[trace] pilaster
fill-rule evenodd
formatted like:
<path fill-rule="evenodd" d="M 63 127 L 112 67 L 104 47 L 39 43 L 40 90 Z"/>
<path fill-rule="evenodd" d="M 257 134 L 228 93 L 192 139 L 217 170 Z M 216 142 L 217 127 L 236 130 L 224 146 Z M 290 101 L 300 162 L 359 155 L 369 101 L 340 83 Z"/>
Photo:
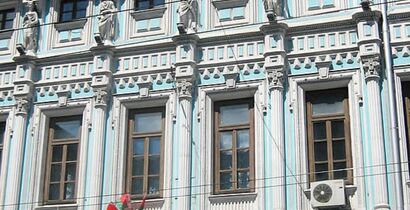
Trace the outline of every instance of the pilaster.
<path fill-rule="evenodd" d="M 272 177 L 276 178 L 271 180 L 270 186 L 274 186 L 268 195 L 276 199 L 271 208 L 275 210 L 284 210 L 286 206 L 285 161 L 284 122 L 284 111 L 283 107 L 284 103 L 283 91 L 284 87 L 284 80 L 286 76 L 286 60 L 285 41 L 287 26 L 286 24 L 280 24 L 276 22 L 270 22 L 270 24 L 264 25 L 260 28 L 265 36 L 265 51 L 264 55 L 265 59 L 265 68 L 267 72 L 267 81 L 270 93 L 271 121 L 271 132 L 274 148 L 270 148 L 272 152 L 271 154 L 272 158 Z"/>
<path fill-rule="evenodd" d="M 90 149 L 93 151 L 89 151 L 90 156 L 89 169 L 91 167 L 90 174 L 88 174 L 90 182 L 88 186 L 90 199 L 87 200 L 88 209 L 93 210 L 100 210 L 102 207 L 102 193 L 103 175 L 104 155 L 104 151 L 106 127 L 107 106 L 110 100 L 109 99 L 111 93 L 112 75 L 113 52 L 112 51 L 113 47 L 109 46 L 98 46 L 100 47 L 93 48 L 95 68 L 92 73 L 92 82 L 91 86 L 94 94 L 93 101 L 92 121 L 91 130 L 93 138 L 92 137 Z"/>
<path fill-rule="evenodd" d="M 178 103 L 177 115 L 179 124 L 177 127 L 179 135 L 176 139 L 178 147 L 178 158 L 176 161 L 178 165 L 178 172 L 173 174 L 177 176 L 172 178 L 174 178 L 175 193 L 178 199 L 175 202 L 175 207 L 180 210 L 191 210 L 191 187 L 191 165 L 192 143 L 192 103 L 193 87 L 195 83 L 196 74 L 197 74 L 195 53 L 196 54 L 198 36 L 190 34 L 184 34 L 173 37 L 173 40 L 176 44 L 176 57 L 177 55 L 175 66 L 176 70 L 175 74 L 177 91 Z"/>
<path fill-rule="evenodd" d="M 353 17 L 357 22 L 359 53 L 365 80 L 367 96 L 364 103 L 367 104 L 368 113 L 368 127 L 369 132 L 366 147 L 367 151 L 370 151 L 370 160 L 365 163 L 365 167 L 368 166 L 368 175 L 371 174 L 374 184 L 372 188 L 368 185 L 368 191 L 371 192 L 372 204 L 371 209 L 389 210 L 390 209 L 388 194 L 388 184 L 385 163 L 386 165 L 383 129 L 383 121 L 382 117 L 380 87 L 381 61 L 381 55 L 380 51 L 381 47 L 381 43 L 379 27 L 379 22 L 381 15 L 379 11 L 364 10 L 366 11 L 357 13 Z"/>
<path fill-rule="evenodd" d="M 35 69 L 35 60 L 28 56 L 21 56 L 14 58 L 17 64 L 16 71 L 16 79 L 14 83 L 14 96 L 16 102 L 13 111 L 15 115 L 12 130 L 12 136 L 10 140 L 10 144 L 9 157 L 13 158 L 9 160 L 8 173 L 6 182 L 5 197 L 4 204 L 9 205 L 7 209 L 15 210 L 19 209 L 19 205 L 11 205 L 9 204 L 18 204 L 20 200 L 20 193 L 22 181 L 22 177 L 24 157 L 24 147 L 26 139 L 27 121 L 29 116 L 31 99 L 34 94 L 32 74 Z"/>

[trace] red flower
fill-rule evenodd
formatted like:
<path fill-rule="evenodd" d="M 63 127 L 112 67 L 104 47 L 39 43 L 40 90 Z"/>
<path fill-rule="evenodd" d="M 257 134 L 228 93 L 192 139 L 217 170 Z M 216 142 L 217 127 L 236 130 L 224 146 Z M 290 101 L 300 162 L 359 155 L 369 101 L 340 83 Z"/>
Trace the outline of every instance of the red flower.
<path fill-rule="evenodd" d="M 110 202 L 107 207 L 107 210 L 118 210 L 116 206 L 113 202 Z"/>

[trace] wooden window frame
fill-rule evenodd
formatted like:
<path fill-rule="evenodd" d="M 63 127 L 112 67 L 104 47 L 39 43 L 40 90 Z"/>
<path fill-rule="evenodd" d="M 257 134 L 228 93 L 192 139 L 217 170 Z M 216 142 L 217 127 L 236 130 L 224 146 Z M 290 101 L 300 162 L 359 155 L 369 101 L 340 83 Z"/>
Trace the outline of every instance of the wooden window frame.
<path fill-rule="evenodd" d="M 333 158 L 332 132 L 331 129 L 332 129 L 331 125 L 332 121 L 344 121 L 344 130 L 345 152 L 346 158 L 343 160 L 337 160 L 342 162 L 346 161 L 346 168 L 347 176 L 345 180 L 345 184 L 353 184 L 352 156 L 350 130 L 350 118 L 349 113 L 348 92 L 346 88 L 342 88 L 338 89 L 333 89 L 325 90 L 313 91 L 306 93 L 306 99 L 308 142 L 308 152 L 309 178 L 310 182 L 314 182 L 316 173 L 315 170 L 315 164 L 319 162 L 323 163 L 327 162 L 328 166 L 328 180 L 333 180 L 334 178 L 333 164 L 335 160 Z M 344 97 L 343 102 L 343 113 L 327 114 L 325 115 L 313 116 L 313 108 L 312 104 L 309 100 L 321 97 L 323 93 L 327 94 L 332 93 L 340 95 L 341 93 Z M 325 122 L 326 128 L 327 157 L 327 161 L 315 161 L 314 152 L 314 148 L 313 123 L 317 122 Z"/>
<path fill-rule="evenodd" d="M 251 98 L 247 99 L 243 99 L 226 101 L 215 102 L 214 107 L 214 186 L 214 194 L 223 194 L 240 193 L 255 192 L 255 139 L 254 134 L 255 130 L 254 125 L 254 100 Z M 237 153 L 236 142 L 237 138 L 236 135 L 237 131 L 242 129 L 249 129 L 249 169 L 249 188 L 238 189 L 238 184 L 237 175 L 238 171 L 237 166 Z M 220 131 L 232 131 L 232 169 L 227 171 L 232 171 L 232 189 L 226 190 L 221 190 L 220 187 Z M 220 108 L 224 106 L 231 105 L 240 105 L 243 104 L 248 104 L 249 110 L 249 123 L 245 124 L 232 125 L 224 126 L 220 126 L 219 123 Z"/>
<path fill-rule="evenodd" d="M 80 147 L 82 124 L 82 116 L 70 116 L 66 117 L 59 117 L 50 119 L 48 135 L 49 135 L 47 149 L 47 153 L 46 172 L 44 190 L 44 204 L 69 204 L 76 203 L 77 191 L 78 183 L 79 167 Z M 60 183 L 59 197 L 61 198 L 58 200 L 49 200 L 49 191 L 51 179 L 51 171 L 53 146 L 57 146 L 59 145 L 63 145 L 63 151 L 61 162 L 61 171 L 59 185 Z M 53 125 L 58 122 L 70 121 L 68 120 L 80 120 L 81 123 L 79 129 L 78 134 L 79 138 L 77 139 L 72 138 L 68 139 L 59 139 L 53 142 L 54 130 Z M 74 182 L 74 194 L 73 199 L 64 199 L 64 183 L 73 183 L 73 181 L 66 181 L 64 180 L 66 169 L 66 165 L 75 162 L 76 164 L 76 176 Z M 72 144 L 77 144 L 77 157 L 76 161 L 71 161 L 67 164 L 67 147 Z"/>
<path fill-rule="evenodd" d="M 125 188 L 127 193 L 128 191 L 131 195 L 131 199 L 142 199 L 145 193 L 147 199 L 162 198 L 163 194 L 164 176 L 164 164 L 165 128 L 165 109 L 162 107 L 157 107 L 155 108 L 151 108 L 131 110 L 129 113 L 129 121 L 127 149 L 127 162 L 126 184 Z M 148 188 L 148 177 L 149 179 L 148 170 L 149 165 L 148 161 L 149 155 L 148 149 L 149 137 L 155 137 L 157 136 L 161 136 L 161 140 L 160 147 L 161 145 L 160 154 L 160 160 L 159 183 L 159 194 L 151 195 L 147 194 Z M 144 138 L 144 154 L 143 189 L 143 194 L 131 194 L 132 191 L 132 176 L 133 144 L 133 138 Z M 134 132 L 134 117 L 136 114 L 147 113 L 156 113 L 161 111 L 162 115 L 161 128 L 160 132 L 148 132 L 140 133 Z"/>
<path fill-rule="evenodd" d="M 5 10 L 1 10 L 0 13 L 1 17 L 2 15 L 2 19 L 0 25 L 0 30 L 5 30 L 14 28 L 12 24 L 11 28 L 6 28 L 6 22 L 9 20 L 10 20 L 14 21 L 15 15 L 15 9 L 7 9 Z M 14 12 L 14 16 L 13 19 L 8 19 L 7 18 L 7 14 L 12 12 L 13 14 Z"/>
<path fill-rule="evenodd" d="M 76 20 L 87 17 L 87 8 L 88 6 L 85 7 L 85 16 L 83 17 L 76 18 L 76 13 L 77 15 L 78 9 L 77 11 L 78 2 L 82 0 L 62 0 L 60 4 L 59 17 L 59 22 L 68 22 Z M 71 12 L 71 19 L 69 20 L 62 21 L 63 16 L 64 12 L 63 14 L 64 4 L 67 3 L 71 3 L 69 2 L 73 3 L 73 8 Z M 87 2 L 89 1 L 85 0 L 83 1 Z"/>

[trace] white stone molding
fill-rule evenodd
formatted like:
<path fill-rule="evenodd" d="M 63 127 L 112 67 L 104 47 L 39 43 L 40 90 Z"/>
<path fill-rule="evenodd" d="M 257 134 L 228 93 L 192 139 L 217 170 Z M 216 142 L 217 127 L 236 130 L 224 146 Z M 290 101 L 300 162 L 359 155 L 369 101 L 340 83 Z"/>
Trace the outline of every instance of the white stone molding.
<path fill-rule="evenodd" d="M 7 176 L 8 170 L 7 172 L 8 162 L 13 158 L 8 158 L 13 156 L 6 155 L 10 152 L 9 147 L 10 143 L 11 144 L 13 123 L 15 116 L 13 112 L 13 108 L 11 107 L 2 107 L 2 109 L 0 112 L 0 121 L 6 123 L 6 126 L 4 134 L 3 144 L 3 148 L 1 160 L 0 183 L 0 189 L 6 189 L 7 181 Z M 4 203 L 5 194 L 5 190 L 0 190 L 0 204 Z M 5 208 L 0 208 L 0 209 L 4 209 Z"/>
<path fill-rule="evenodd" d="M 45 169 L 47 164 L 46 157 L 47 156 L 48 140 L 49 119 L 55 117 L 82 115 L 82 120 L 81 137 L 79 147 L 79 159 L 78 164 L 76 194 L 76 198 L 82 198 L 86 197 L 85 190 L 86 167 L 89 136 L 89 131 L 86 125 L 91 118 L 90 114 L 92 107 L 88 98 L 83 100 L 72 100 L 68 101 L 66 106 L 62 108 L 56 103 L 51 103 L 35 104 L 32 118 L 35 128 L 32 137 L 33 141 L 32 162 L 30 166 L 29 183 L 34 183 L 28 187 L 28 201 L 23 208 L 28 209 L 44 210 L 65 209 L 71 210 L 76 209 L 80 210 L 84 209 L 84 203 L 85 199 L 77 199 L 75 204 L 53 205 L 43 205 L 44 186 L 45 182 L 44 178 L 46 173 Z"/>
<path fill-rule="evenodd" d="M 350 130 L 351 130 L 353 170 L 354 182 L 352 187 L 356 187 L 356 192 L 348 198 L 352 209 L 365 209 L 366 205 L 365 200 L 364 177 L 356 177 L 363 172 L 359 169 L 363 167 L 363 156 L 361 130 L 359 129 L 363 126 L 359 112 L 359 101 L 356 95 L 355 87 L 360 79 L 357 71 L 350 70 L 342 72 L 331 72 L 326 80 L 320 78 L 316 76 L 295 76 L 289 78 L 289 90 L 287 94 L 293 104 L 291 110 L 294 114 L 294 122 L 293 126 L 296 128 L 295 133 L 295 141 L 296 146 L 295 151 L 296 171 L 291 172 L 298 176 L 292 177 L 293 181 L 302 187 L 304 191 L 310 191 L 309 186 L 307 153 L 308 153 L 307 142 L 305 92 L 315 90 L 322 90 L 324 86 L 328 89 L 344 87 L 348 88 L 349 98 Z M 311 209 L 310 201 L 303 192 L 299 192 L 296 198 L 298 209 Z M 297 187 L 298 191 L 301 191 L 300 187 Z"/>
<path fill-rule="evenodd" d="M 324 59 L 319 57 L 316 58 L 315 63 L 319 73 L 320 78 L 323 79 L 327 79 L 329 75 L 329 71 L 332 64 L 332 60 L 328 54 Z"/>
<path fill-rule="evenodd" d="M 126 183 L 126 157 L 127 151 L 129 111 L 135 109 L 142 109 L 152 107 L 165 107 L 165 113 L 164 148 L 163 189 L 162 194 L 163 198 L 157 199 L 153 202 L 147 201 L 147 207 L 157 209 L 170 209 L 171 199 L 164 199 L 171 197 L 171 184 L 172 170 L 177 170 L 172 167 L 172 159 L 173 129 L 174 124 L 172 114 L 174 108 L 173 106 L 176 102 L 176 96 L 173 90 L 170 91 L 160 92 L 155 92 L 151 93 L 149 98 L 134 94 L 130 95 L 117 95 L 113 97 L 113 118 L 116 119 L 114 129 L 114 141 L 113 150 L 114 154 L 112 176 L 112 184 L 111 182 L 112 193 L 111 200 L 118 200 L 118 195 L 122 194 L 125 190 L 123 183 Z"/>
<path fill-rule="evenodd" d="M 143 97 L 147 97 L 149 96 L 149 92 L 152 87 L 153 81 L 152 77 L 149 74 L 145 79 L 142 77 L 138 77 L 138 79 L 136 83 L 139 88 L 139 94 Z M 159 79 L 158 76 L 157 78 Z"/>
<path fill-rule="evenodd" d="M 237 66 L 230 68 L 226 66 L 225 66 L 223 70 L 222 75 L 224 76 L 225 80 L 226 86 L 230 88 L 235 88 L 236 84 L 237 79 L 238 81 L 239 75 L 239 70 Z"/>
<path fill-rule="evenodd" d="M 189 98 L 193 97 L 192 96 L 192 82 L 184 79 L 185 80 L 181 80 L 177 81 L 177 94 L 180 99 Z"/>
<path fill-rule="evenodd" d="M 195 178 L 200 180 L 200 184 L 205 186 L 201 188 L 200 195 L 195 196 L 195 202 L 201 203 L 199 210 L 205 210 L 212 209 L 216 210 L 237 209 L 264 209 L 264 174 L 264 166 L 265 162 L 264 158 L 263 133 L 264 128 L 262 107 L 260 105 L 262 100 L 267 100 L 260 97 L 259 91 L 267 91 L 260 81 L 254 81 L 249 83 L 238 83 L 234 90 L 223 85 L 215 85 L 211 87 L 199 87 L 197 106 L 203 107 L 200 116 L 199 126 L 201 131 L 200 138 L 202 143 L 199 149 L 199 154 L 196 153 L 201 161 L 200 173 L 195 174 Z M 241 202 L 237 199 L 240 195 L 222 197 L 213 195 L 213 180 L 214 164 L 213 160 L 214 112 L 213 104 L 217 101 L 238 99 L 243 98 L 248 98 L 250 97 L 254 98 L 255 108 L 255 180 L 255 192 L 243 196 L 244 200 Z M 198 152 L 197 149 L 192 152 Z M 231 201 L 239 201 L 237 202 L 229 202 Z"/>
<path fill-rule="evenodd" d="M 361 60 L 363 65 L 364 73 L 366 81 L 373 80 L 377 80 L 381 77 L 379 76 L 380 72 L 380 59 L 378 55 L 374 56 L 368 57 L 362 57 Z"/>

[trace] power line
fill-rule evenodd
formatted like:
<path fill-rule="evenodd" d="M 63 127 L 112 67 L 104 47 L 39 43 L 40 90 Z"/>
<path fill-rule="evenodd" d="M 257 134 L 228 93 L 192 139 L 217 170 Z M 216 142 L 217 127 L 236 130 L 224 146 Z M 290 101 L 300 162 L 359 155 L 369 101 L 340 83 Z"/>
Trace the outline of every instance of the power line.
<path fill-rule="evenodd" d="M 163 196 L 159 198 L 162 199 L 171 198 L 169 199 L 175 198 L 175 199 L 183 197 L 191 197 L 203 195 L 209 195 L 213 193 L 213 191 L 214 190 L 203 193 L 193 193 L 186 195 L 177 195 Z M 353 178 L 363 178 L 376 176 L 385 175 L 396 174 L 394 173 L 410 172 L 407 170 L 403 171 L 393 171 L 381 173 L 366 174 L 362 175 L 353 176 Z M 262 189 L 268 189 L 283 186 L 288 186 L 297 185 L 299 184 L 295 182 L 293 183 L 288 183 L 284 185 L 283 184 L 275 185 L 271 185 L 265 186 L 248 188 L 251 190 Z M 78 197 L 73 199 L 75 199 L 86 200 L 90 198 L 100 198 L 114 196 L 119 196 L 125 194 L 123 193 L 114 193 L 112 194 L 108 194 L 97 196 Z M 24 205 L 37 204 L 41 204 L 44 202 L 24 202 L 26 203 L 5 204 L 0 205 L 0 207 L 4 207 L 15 206 Z M 87 206 L 104 205 L 108 204 L 111 202 L 105 203 L 101 202 L 103 203 L 93 204 L 89 204 L 75 205 L 78 207 L 83 206 Z M 309 181 L 304 181 L 306 182 L 301 182 L 301 184 L 307 184 L 311 182 Z M 306 189 L 301 189 L 304 190 Z"/>

